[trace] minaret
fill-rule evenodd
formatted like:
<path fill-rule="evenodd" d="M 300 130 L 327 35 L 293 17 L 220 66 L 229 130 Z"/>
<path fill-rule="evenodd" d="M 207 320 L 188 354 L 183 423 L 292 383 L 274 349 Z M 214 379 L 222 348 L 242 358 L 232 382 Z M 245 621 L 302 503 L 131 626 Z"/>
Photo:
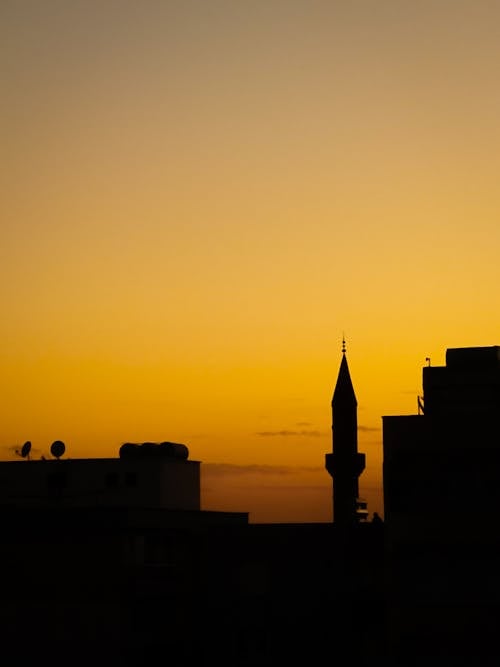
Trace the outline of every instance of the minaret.
<path fill-rule="evenodd" d="M 345 338 L 342 342 L 342 358 L 335 388 L 331 404 L 332 410 L 332 453 L 325 455 L 325 467 L 333 479 L 333 519 L 335 524 L 350 525 L 357 523 L 364 514 L 358 511 L 358 478 L 365 468 L 365 454 L 357 452 L 357 402 L 350 375 L 346 355 Z"/>

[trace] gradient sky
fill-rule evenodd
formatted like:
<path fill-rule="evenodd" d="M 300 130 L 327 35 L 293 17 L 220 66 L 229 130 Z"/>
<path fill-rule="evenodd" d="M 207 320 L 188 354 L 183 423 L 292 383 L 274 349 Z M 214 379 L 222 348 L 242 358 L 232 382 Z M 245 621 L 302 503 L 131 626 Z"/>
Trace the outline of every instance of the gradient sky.
<path fill-rule="evenodd" d="M 15 458 L 15 449 L 31 439 L 34 456 L 47 455 L 53 439 L 65 441 L 68 458 L 117 456 L 122 441 L 170 440 L 188 445 L 191 458 L 202 461 L 203 509 L 249 511 L 251 521 L 329 521 L 332 517 L 331 481 L 324 468 L 324 454 L 331 450 L 331 398 L 340 362 L 343 333 L 358 403 L 359 449 L 367 454 L 367 468 L 359 483 L 369 509 L 383 514 L 381 415 L 416 413 L 425 357 L 442 366 L 447 347 L 500 344 L 500 2 L 480 0 L 343 0 L 156 0 L 128 1 L 4 0 L 0 7 L 2 106 L 1 246 L 0 412 L 2 459 Z"/>

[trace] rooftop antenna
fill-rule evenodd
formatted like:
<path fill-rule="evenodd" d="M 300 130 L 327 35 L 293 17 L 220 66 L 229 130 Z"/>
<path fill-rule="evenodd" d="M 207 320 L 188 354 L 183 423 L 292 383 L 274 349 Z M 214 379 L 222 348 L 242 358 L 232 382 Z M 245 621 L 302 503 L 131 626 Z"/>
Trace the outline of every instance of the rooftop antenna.
<path fill-rule="evenodd" d="M 56 459 L 60 459 L 60 457 L 64 454 L 65 450 L 65 445 L 62 441 L 58 440 L 57 440 L 52 443 L 52 444 L 50 449 L 51 453 Z"/>
<path fill-rule="evenodd" d="M 17 454 L 23 458 L 25 458 L 29 460 L 29 456 L 31 449 L 31 443 L 30 441 L 26 441 L 23 445 L 21 449 L 22 450 L 16 450 L 16 454 Z"/>

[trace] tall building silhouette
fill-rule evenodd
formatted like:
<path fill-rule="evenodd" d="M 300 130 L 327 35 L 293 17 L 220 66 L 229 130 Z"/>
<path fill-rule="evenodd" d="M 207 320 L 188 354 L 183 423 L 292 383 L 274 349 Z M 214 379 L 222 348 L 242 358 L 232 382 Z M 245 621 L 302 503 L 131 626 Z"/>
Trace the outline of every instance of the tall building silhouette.
<path fill-rule="evenodd" d="M 419 400 L 419 413 L 412 415 L 383 416 L 384 482 L 384 498 L 385 516 L 390 526 L 390 534 L 402 539 L 408 532 L 408 538 L 414 539 L 417 534 L 442 538 L 444 530 L 451 535 L 463 535 L 469 527 L 477 533 L 480 528 L 486 535 L 497 521 L 497 491 L 500 480 L 500 452 L 498 445 L 500 434 L 500 346 L 446 349 L 446 366 L 432 366 L 429 358 L 422 371 L 423 396 Z"/>
<path fill-rule="evenodd" d="M 498 619 L 500 615 L 500 577 L 498 573 L 500 542 L 498 527 L 498 490 L 500 483 L 500 346 L 446 349 L 446 366 L 432 366 L 429 357 L 422 371 L 423 396 L 418 399 L 418 414 L 383 416 L 383 470 L 386 558 L 386 604 L 389 611 L 389 640 L 396 664 L 402 664 L 411 645 L 415 664 L 442 665 L 498 664 Z"/>
<path fill-rule="evenodd" d="M 325 467 L 333 479 L 333 522 L 340 525 L 352 525 L 367 517 L 366 506 L 359 498 L 359 486 L 358 479 L 365 467 L 365 454 L 357 452 L 357 402 L 349 370 L 346 354 L 345 338 L 342 344 L 342 357 L 338 375 L 331 403 L 332 411 L 332 453 L 326 454 L 325 459 Z"/>

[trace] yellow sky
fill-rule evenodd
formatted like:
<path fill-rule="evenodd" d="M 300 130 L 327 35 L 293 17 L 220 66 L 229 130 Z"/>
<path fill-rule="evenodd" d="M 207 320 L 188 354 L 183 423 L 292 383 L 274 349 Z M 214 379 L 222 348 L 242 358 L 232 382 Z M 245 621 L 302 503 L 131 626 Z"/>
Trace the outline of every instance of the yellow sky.
<path fill-rule="evenodd" d="M 331 520 L 331 480 L 322 466 L 331 445 L 330 402 L 340 362 L 342 334 L 346 334 L 349 365 L 358 400 L 359 448 L 367 453 L 367 468 L 359 483 L 372 511 L 381 511 L 381 415 L 415 412 L 425 357 L 443 365 L 446 347 L 499 344 L 500 156 L 500 3 L 477 0 L 345 2 L 288 0 L 97 2 L 5 2 L 0 9 L 0 61 L 3 74 L 0 291 L 3 317 L 0 332 L 0 443 L 6 458 L 28 438 L 41 455 L 55 438 L 65 440 L 68 456 L 116 456 L 122 441 L 171 440 L 187 444 L 191 458 L 202 460 L 204 508 L 249 511 L 253 521 Z"/>

